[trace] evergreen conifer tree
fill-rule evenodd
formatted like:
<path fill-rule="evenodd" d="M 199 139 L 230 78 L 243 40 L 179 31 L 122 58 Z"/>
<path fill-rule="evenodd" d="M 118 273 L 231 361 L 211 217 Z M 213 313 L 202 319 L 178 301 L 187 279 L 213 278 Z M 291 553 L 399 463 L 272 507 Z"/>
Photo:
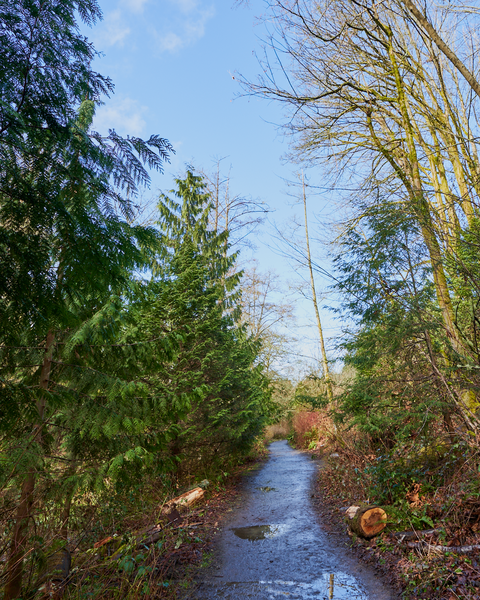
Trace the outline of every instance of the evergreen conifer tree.
<path fill-rule="evenodd" d="M 149 248 L 157 237 L 154 231 L 130 225 L 111 207 L 106 208 L 108 177 L 112 175 L 110 161 L 102 162 L 102 156 L 89 156 L 88 130 L 93 114 L 93 101 L 85 100 L 81 106 L 77 121 L 71 125 L 73 133 L 71 144 L 62 154 L 63 165 L 69 176 L 56 199 L 56 210 L 50 223 L 44 223 L 42 235 L 45 246 L 44 276 L 50 278 L 50 287 L 40 301 L 35 312 L 31 312 L 28 323 L 22 314 L 4 334 L 2 353 L 4 368 L 3 404 L 4 416 L 0 425 L 6 436 L 12 439 L 20 426 L 31 432 L 24 439 L 23 479 L 12 541 L 6 597 L 17 597 L 21 584 L 21 564 L 34 497 L 35 484 L 39 474 L 44 472 L 44 455 L 51 442 L 51 431 L 43 425 L 66 405 L 86 406 L 88 394 L 92 389 L 111 392 L 114 388 L 121 396 L 121 389 L 104 372 L 101 376 L 104 381 L 100 384 L 92 374 L 97 372 L 82 355 L 86 352 L 92 354 L 91 349 L 79 348 L 80 331 L 104 332 L 104 344 L 113 337 L 98 325 L 113 310 L 122 306 L 113 298 L 125 292 L 130 283 L 132 270 L 145 266 Z M 72 335 L 77 340 L 74 359 L 67 360 L 69 349 L 72 345 Z M 5 305 L 10 312 L 15 307 L 6 294 Z M 126 163 L 124 170 L 135 169 L 135 165 Z"/>
<path fill-rule="evenodd" d="M 155 237 L 154 232 L 130 225 L 135 209 L 133 202 L 138 186 L 149 183 L 146 167 L 160 169 L 171 148 L 167 141 L 155 135 L 145 142 L 138 138 L 122 138 L 112 130 L 106 138 L 89 130 L 96 101 L 113 89 L 111 82 L 92 70 L 90 65 L 96 53 L 93 47 L 79 31 L 78 18 L 91 25 L 102 15 L 95 0 L 44 1 L 8 0 L 0 7 L 0 214 L 0 322 L 1 397 L 0 431 L 5 440 L 18 440 L 11 464 L 4 470 L 19 482 L 21 492 L 14 526 L 5 593 L 5 599 L 19 597 L 22 581 L 22 565 L 37 478 L 45 468 L 45 454 L 54 437 L 45 422 L 74 399 L 78 403 L 82 386 L 74 390 L 67 382 L 66 372 L 79 366 L 63 361 L 70 337 L 90 321 L 99 321 L 119 304 L 109 298 L 124 292 L 133 268 L 144 265 L 147 249 Z M 82 362 L 82 356 L 76 348 L 77 361 Z"/>
<path fill-rule="evenodd" d="M 234 271 L 236 254 L 228 254 L 228 231 L 219 233 L 209 228 L 209 218 L 212 207 L 201 178 L 188 171 L 185 180 L 177 180 L 178 190 L 174 191 L 175 199 L 162 194 L 159 205 L 161 217 L 159 223 L 165 252 L 158 260 L 154 277 L 145 290 L 145 297 L 133 308 L 137 313 L 134 320 L 145 339 L 170 338 L 169 344 L 173 351 L 172 360 L 164 363 L 149 378 L 149 383 L 165 400 L 165 418 L 177 431 L 170 443 L 170 453 L 179 460 L 201 461 L 210 466 L 214 458 L 248 448 L 262 428 L 268 413 L 269 399 L 266 380 L 256 362 L 260 344 L 249 338 L 240 322 L 238 281 L 242 274 Z"/>

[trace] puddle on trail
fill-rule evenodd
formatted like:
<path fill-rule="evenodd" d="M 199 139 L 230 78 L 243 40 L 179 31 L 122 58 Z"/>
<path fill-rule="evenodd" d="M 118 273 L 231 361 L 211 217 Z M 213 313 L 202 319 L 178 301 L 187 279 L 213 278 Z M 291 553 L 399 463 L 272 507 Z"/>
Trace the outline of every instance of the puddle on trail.
<path fill-rule="evenodd" d="M 334 573 L 324 573 L 322 578 L 309 583 L 294 581 L 272 580 L 274 581 L 260 581 L 259 583 L 265 587 L 271 598 L 278 597 L 302 598 L 306 600 L 310 598 L 334 600 L 368 600 L 368 597 L 353 577 L 347 574 L 340 572 Z"/>
<path fill-rule="evenodd" d="M 369 596 L 355 578 L 343 572 L 327 573 L 322 574 L 321 578 L 308 582 L 281 580 L 283 579 L 262 580 L 255 582 L 226 582 L 222 590 L 218 590 L 214 597 L 226 600 L 238 600 L 239 597 L 243 597 L 274 600 L 285 597 L 291 600 L 368 600 Z"/>
<path fill-rule="evenodd" d="M 275 524 L 273 525 L 261 525 L 237 528 L 232 529 L 235 535 L 240 538 L 251 541 L 256 541 L 266 539 L 272 539 L 281 535 L 289 528 L 284 524 Z"/>
<path fill-rule="evenodd" d="M 381 580 L 377 580 L 374 571 L 350 556 L 341 540 L 329 535 L 317 521 L 317 515 L 311 502 L 311 486 L 317 474 L 317 466 L 305 455 L 292 449 L 284 441 L 271 443 L 270 457 L 250 480 L 245 482 L 243 501 L 222 531 L 219 541 L 219 557 L 192 594 L 190 590 L 182 600 L 343 600 L 393 600 L 394 594 Z"/>

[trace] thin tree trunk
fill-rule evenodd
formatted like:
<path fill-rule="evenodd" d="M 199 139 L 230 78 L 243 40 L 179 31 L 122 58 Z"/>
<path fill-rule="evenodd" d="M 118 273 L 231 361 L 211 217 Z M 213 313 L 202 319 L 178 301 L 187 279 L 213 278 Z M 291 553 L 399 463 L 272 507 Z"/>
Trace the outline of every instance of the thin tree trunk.
<path fill-rule="evenodd" d="M 36 469 L 32 465 L 23 483 L 20 501 L 17 510 L 7 568 L 7 579 L 4 592 L 4 600 L 14 600 L 20 597 L 22 587 L 23 571 L 23 562 L 27 553 L 28 527 L 29 521 L 32 515 L 32 511 L 36 478 Z M 55 333 L 51 330 L 47 333 L 45 352 L 40 377 L 39 386 L 41 390 L 48 390 L 52 361 L 52 356 L 55 340 Z M 45 397 L 41 395 L 37 402 L 38 419 L 34 426 L 33 434 L 38 443 L 42 444 L 42 433 L 45 408 Z"/>
<path fill-rule="evenodd" d="M 68 537 L 68 525 L 71 509 L 75 488 L 73 483 L 67 484 L 66 495 L 62 509 L 61 518 L 60 537 L 66 541 L 67 541 Z M 71 453 L 70 458 L 73 461 L 71 466 L 67 469 L 66 477 L 69 478 L 74 476 L 76 472 L 76 466 L 75 455 Z"/>
<path fill-rule="evenodd" d="M 333 391 L 324 341 L 323 331 L 318 306 L 311 257 L 308 229 L 308 222 L 306 196 L 304 178 L 302 172 L 302 182 L 303 198 L 305 222 L 305 233 L 307 257 L 308 267 L 309 269 L 312 297 L 316 318 L 320 344 L 325 381 L 327 389 L 327 395 L 330 406 L 333 408 L 333 403 L 334 399 L 333 395 Z"/>
<path fill-rule="evenodd" d="M 20 501 L 16 515 L 16 520 L 12 537 L 12 544 L 8 561 L 7 570 L 7 580 L 4 592 L 4 600 L 13 600 L 20 597 L 22 584 L 23 570 L 23 561 L 26 553 L 27 539 L 28 539 L 27 530 L 33 502 L 33 494 L 35 486 L 35 470 L 31 469 L 28 474 L 23 483 Z"/>
<path fill-rule="evenodd" d="M 214 231 L 218 233 L 219 218 L 219 214 L 220 200 L 219 196 L 220 192 L 220 160 L 217 163 L 217 170 L 214 188 L 215 192 L 214 204 L 215 204 L 214 211 L 215 209 L 214 215 L 215 213 L 214 222 Z"/>
<path fill-rule="evenodd" d="M 230 177 L 228 177 L 227 182 L 225 194 L 225 225 L 224 229 L 230 233 L 230 202 L 229 193 Z M 228 245 L 228 238 L 226 238 L 224 244 L 224 256 L 226 257 Z"/>
<path fill-rule="evenodd" d="M 440 190 L 444 197 L 447 207 L 447 212 L 453 239 L 456 239 L 461 229 L 459 219 L 455 209 L 454 195 L 450 189 L 441 153 L 440 146 L 434 127 L 431 125 L 430 130 L 434 144 L 434 152 L 432 152 L 432 157 L 437 168 L 440 179 Z"/>
<path fill-rule="evenodd" d="M 61 520 L 60 537 L 66 541 L 68 541 L 68 525 L 73 498 L 74 490 L 72 489 L 68 491 L 66 499 L 65 498 L 63 509 L 62 508 Z"/>

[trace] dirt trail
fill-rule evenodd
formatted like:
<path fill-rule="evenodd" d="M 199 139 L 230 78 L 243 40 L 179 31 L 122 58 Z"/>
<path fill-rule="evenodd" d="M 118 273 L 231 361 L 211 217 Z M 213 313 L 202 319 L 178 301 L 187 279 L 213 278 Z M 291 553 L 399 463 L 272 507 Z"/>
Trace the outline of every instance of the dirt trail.
<path fill-rule="evenodd" d="M 248 477 L 242 507 L 235 511 L 229 522 L 225 523 L 217 550 L 217 559 L 195 591 L 188 594 L 189 598 L 200 600 L 214 600 L 218 598 L 233 600 L 248 598 L 261 600 L 282 598 L 311 600 L 393 600 L 396 596 L 378 578 L 374 572 L 351 556 L 344 547 L 323 530 L 311 504 L 311 482 L 319 466 L 307 456 L 290 448 L 284 440 L 272 443 L 270 458 L 261 469 Z"/>

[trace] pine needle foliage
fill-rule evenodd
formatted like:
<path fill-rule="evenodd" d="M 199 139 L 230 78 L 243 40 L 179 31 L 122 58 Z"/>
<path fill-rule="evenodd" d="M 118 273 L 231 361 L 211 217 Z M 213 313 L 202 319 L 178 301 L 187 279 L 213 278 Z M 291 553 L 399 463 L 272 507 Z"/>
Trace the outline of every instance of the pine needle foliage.
<path fill-rule="evenodd" d="M 432 277 L 417 224 L 400 203 L 384 200 L 364 209 L 362 219 L 343 234 L 342 251 L 335 260 L 338 276 L 337 288 L 344 297 L 343 311 L 350 316 L 352 326 L 342 345 L 345 354 L 345 364 L 353 368 L 355 375 L 340 398 L 337 418 L 366 432 L 373 444 L 389 449 L 398 441 L 414 436 L 429 436 L 429 422 L 453 410 L 445 389 L 438 383 L 436 357 L 449 348 L 435 301 Z"/>
<path fill-rule="evenodd" d="M 183 474 L 187 468 L 195 470 L 200 466 L 211 470 L 213 460 L 221 461 L 233 453 L 246 451 L 263 428 L 270 409 L 267 382 L 260 366 L 255 366 L 260 344 L 249 338 L 240 322 L 239 295 L 238 285 L 241 274 L 234 269 L 236 254 L 228 254 L 228 230 L 220 233 L 209 228 L 212 205 L 201 178 L 188 171 L 185 178 L 176 180 L 178 190 L 172 190 L 173 197 L 161 194 L 159 205 L 159 224 L 164 250 L 156 262 L 155 275 L 145 288 L 143 298 L 132 307 L 137 330 L 145 339 L 167 339 L 174 353 L 171 361 L 158 366 L 147 381 L 165 400 L 165 417 L 177 431 L 169 443 L 170 453 L 178 462 L 177 474 Z"/>
<path fill-rule="evenodd" d="M 93 480 L 101 471 L 100 454 L 111 465 L 120 452 L 131 452 L 132 444 L 118 444 L 118 438 L 136 432 L 123 417 L 128 399 L 140 393 L 130 380 L 122 380 L 112 372 L 112 359 L 92 365 L 92 342 L 101 339 L 104 345 L 112 344 L 121 322 L 122 297 L 133 284 L 132 271 L 147 266 L 149 250 L 158 240 L 154 230 L 132 225 L 136 208 L 133 202 L 139 187 L 149 183 L 148 169 L 160 169 L 172 150 L 168 142 L 156 134 L 145 141 L 135 137 L 122 138 L 112 129 L 105 138 L 90 129 L 96 104 L 113 89 L 110 80 L 90 69 L 96 50 L 79 31 L 79 19 L 91 25 L 102 16 L 95 0 L 56 1 L 6 0 L 0 8 L 0 238 L 0 438 L 4 458 L 0 467 L 3 487 L 16 508 L 12 517 L 12 539 L 6 577 L 5 598 L 17 598 L 22 587 L 22 567 L 31 520 L 39 509 L 43 493 L 64 475 L 69 479 L 84 465 L 69 441 L 90 432 L 90 437 L 112 442 L 90 447 Z M 82 423 L 82 411 L 91 400 L 97 408 L 95 426 Z M 117 402 L 114 411 L 107 404 Z"/>

